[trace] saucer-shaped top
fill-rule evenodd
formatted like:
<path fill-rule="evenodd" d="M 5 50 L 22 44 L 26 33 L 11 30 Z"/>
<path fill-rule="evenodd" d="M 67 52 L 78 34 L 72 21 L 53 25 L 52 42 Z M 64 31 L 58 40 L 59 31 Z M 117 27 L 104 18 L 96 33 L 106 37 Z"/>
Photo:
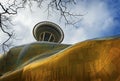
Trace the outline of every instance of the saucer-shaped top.
<path fill-rule="evenodd" d="M 33 29 L 33 34 L 34 38 L 38 41 L 43 41 L 52 42 L 61 43 L 63 41 L 64 35 L 63 30 L 56 24 L 48 21 L 44 21 L 42 22 L 41 22 L 35 25 Z"/>

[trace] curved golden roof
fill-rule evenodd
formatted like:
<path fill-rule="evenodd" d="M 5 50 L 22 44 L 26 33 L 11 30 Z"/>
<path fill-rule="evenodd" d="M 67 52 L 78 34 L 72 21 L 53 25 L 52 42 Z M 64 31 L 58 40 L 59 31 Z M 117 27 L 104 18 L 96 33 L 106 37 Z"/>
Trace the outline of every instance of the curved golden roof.
<path fill-rule="evenodd" d="M 90 40 L 78 43 L 74 45 L 68 46 L 70 47 L 66 46 L 65 48 L 58 52 L 53 54 L 53 55 L 46 57 L 48 58 L 41 59 L 41 57 L 39 57 L 30 63 L 11 72 L 6 74 L 1 77 L 0 76 L 0 81 L 120 81 L 120 39 L 112 38 L 114 39 L 94 40 Z M 36 50 L 35 52 L 39 51 L 40 50 L 34 47 L 33 47 L 30 51 L 32 51 L 28 53 L 36 54 L 34 52 L 35 49 Z M 56 47 L 56 49 L 54 51 L 58 49 Z M 54 44 L 53 48 L 55 46 Z"/>

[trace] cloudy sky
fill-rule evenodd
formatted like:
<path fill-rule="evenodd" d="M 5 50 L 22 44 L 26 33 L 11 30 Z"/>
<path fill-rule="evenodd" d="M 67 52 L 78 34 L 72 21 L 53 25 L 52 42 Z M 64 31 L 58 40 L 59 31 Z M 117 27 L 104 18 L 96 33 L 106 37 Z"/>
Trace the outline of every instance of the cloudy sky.
<path fill-rule="evenodd" d="M 39 8 L 34 5 L 33 5 L 32 10 L 31 12 L 29 8 L 19 10 L 19 12 L 15 17 L 14 15 L 13 21 L 14 25 L 13 28 L 15 31 L 17 39 L 19 39 L 20 40 L 15 40 L 14 43 L 15 45 L 19 45 L 28 43 L 35 42 L 36 41 L 33 36 L 32 34 L 32 30 L 35 24 L 42 21 L 50 21 L 55 23 L 59 25 L 63 30 L 65 34 L 65 37 L 62 43 L 71 44 L 72 44 L 86 40 L 90 39 L 95 38 L 103 37 L 116 35 L 120 34 L 120 0 L 76 0 L 77 4 L 72 7 L 71 8 L 72 12 L 77 13 L 79 13 L 83 15 L 84 16 L 79 17 L 80 20 L 77 24 L 76 22 L 76 27 L 69 25 L 65 26 L 65 22 L 63 19 L 60 23 L 59 18 L 59 14 L 57 13 L 51 12 L 48 18 L 48 12 L 45 9 L 45 4 L 40 8 Z M 3 41 L 4 39 L 4 38 L 1 33 L 0 38 L 1 36 L 0 41 Z"/>

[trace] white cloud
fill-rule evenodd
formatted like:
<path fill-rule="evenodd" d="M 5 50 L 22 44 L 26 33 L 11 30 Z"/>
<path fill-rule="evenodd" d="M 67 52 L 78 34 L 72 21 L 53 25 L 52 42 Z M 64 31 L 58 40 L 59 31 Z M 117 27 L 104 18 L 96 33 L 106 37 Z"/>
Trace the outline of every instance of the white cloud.
<path fill-rule="evenodd" d="M 92 2 L 87 5 L 85 4 L 87 3 L 83 3 L 82 6 L 82 7 L 80 6 L 75 9 L 76 10 L 78 10 L 79 12 L 80 8 L 81 8 L 85 10 L 87 11 L 84 11 L 88 13 L 84 15 L 82 20 L 79 24 L 79 26 L 83 28 L 84 29 L 84 33 L 86 37 L 86 39 L 89 39 L 99 37 L 101 36 L 103 32 L 110 31 L 114 23 L 113 18 L 110 13 L 110 12 L 107 8 L 107 7 L 106 3 L 102 2 L 103 1 L 99 2 L 101 1 L 97 2 L 99 1 L 96 1 Z M 78 36 L 79 38 L 79 34 L 77 33 L 76 33 L 76 37 Z M 78 42 L 81 40 L 76 41 Z M 82 8 L 83 7 L 85 8 Z"/>
<path fill-rule="evenodd" d="M 76 28 L 78 29 L 74 28 L 66 28 L 65 33 L 65 38 L 63 42 L 63 43 L 72 44 L 77 43 L 77 42 L 85 40 L 87 38 L 85 32 L 86 31 L 82 28 Z"/>
<path fill-rule="evenodd" d="M 89 3 L 91 4 L 85 5 L 87 4 L 83 2 L 83 3 L 78 4 L 76 8 L 73 10 L 78 12 L 76 13 L 80 13 L 79 12 L 84 14 L 85 12 L 85 14 L 82 19 L 78 25 L 79 29 L 78 27 L 77 29 L 72 27 L 73 28 L 67 27 L 65 30 L 64 28 L 65 34 L 65 41 L 64 39 L 63 43 L 72 43 L 72 44 L 85 40 L 94 38 L 99 37 L 101 37 L 104 33 L 105 32 L 110 31 L 112 28 L 114 24 L 113 17 L 112 17 L 110 12 L 107 8 L 107 7 L 106 3 L 102 2 L 97 2 L 98 1 L 94 2 Z"/>

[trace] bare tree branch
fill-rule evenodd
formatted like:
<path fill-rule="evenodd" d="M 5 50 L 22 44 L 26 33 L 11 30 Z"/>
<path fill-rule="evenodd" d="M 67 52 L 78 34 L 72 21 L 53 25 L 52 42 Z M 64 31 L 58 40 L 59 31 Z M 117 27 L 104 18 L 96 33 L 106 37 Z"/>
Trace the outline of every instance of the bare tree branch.
<path fill-rule="evenodd" d="M 75 24 L 75 22 L 78 22 L 73 20 L 73 21 L 71 19 L 73 19 L 73 18 L 77 18 L 83 16 L 83 15 L 80 14 L 76 14 L 71 12 L 71 13 L 67 6 L 68 4 L 74 4 L 75 6 L 76 2 L 74 0 L 53 0 L 48 4 L 48 11 L 50 8 L 55 8 L 57 11 L 59 11 L 60 14 L 60 22 L 63 17 L 66 22 L 65 24 L 71 24 L 74 25 Z M 70 18 L 72 18 L 70 19 Z M 48 12 L 49 12 L 49 11 Z"/>
<path fill-rule="evenodd" d="M 7 22 L 11 24 L 12 24 L 9 16 L 6 15 L 14 15 L 17 14 L 17 10 L 21 8 L 24 8 L 23 3 L 22 6 L 19 6 L 19 4 L 17 5 L 15 4 L 16 0 L 14 0 L 13 4 L 10 5 L 8 4 L 8 7 L 6 8 L 6 6 L 5 6 L 2 3 L 0 3 L 0 7 L 1 7 L 2 11 L 0 12 L 0 28 L 4 34 L 5 33 L 8 37 L 1 45 L 2 46 L 2 49 L 4 51 L 5 54 L 6 48 L 9 48 L 12 45 L 8 44 L 8 41 L 10 41 L 10 39 L 14 38 L 14 32 L 13 31 L 11 32 L 9 31 L 9 28 L 7 24 L 4 24 L 7 23 Z M 4 23 L 4 22 L 6 22 Z M 21 4 L 20 4 L 21 5 Z"/>

